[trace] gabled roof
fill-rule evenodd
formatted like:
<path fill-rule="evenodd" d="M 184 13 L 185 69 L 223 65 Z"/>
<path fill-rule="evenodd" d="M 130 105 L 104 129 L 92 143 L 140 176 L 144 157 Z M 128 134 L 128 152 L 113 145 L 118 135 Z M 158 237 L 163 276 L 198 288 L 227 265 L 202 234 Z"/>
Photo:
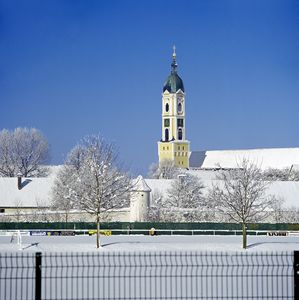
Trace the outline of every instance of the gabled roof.
<path fill-rule="evenodd" d="M 193 151 L 190 156 L 190 160 L 189 164 L 191 169 L 192 168 L 215 169 L 220 168 L 227 169 L 238 168 L 238 164 L 244 159 L 246 159 L 254 163 L 262 169 L 275 168 L 280 169 L 293 167 L 299 164 L 299 148 L 270 148 L 268 149 L 260 149 L 238 150 L 224 150 L 202 151 Z"/>
<path fill-rule="evenodd" d="M 29 207 L 46 206 L 50 204 L 51 196 L 51 191 L 54 181 L 55 177 L 51 176 L 50 177 L 40 178 L 22 178 L 22 189 L 18 190 L 17 182 L 17 178 L 5 177 L 0 177 L 0 207 L 4 208 L 7 207 Z"/>
<path fill-rule="evenodd" d="M 285 200 L 284 207 L 286 208 L 295 207 L 299 208 L 299 197 L 298 199 L 299 191 L 299 181 L 274 181 L 270 183 L 269 187 L 266 192 L 266 195 L 274 195 L 278 198 Z M 172 179 L 145 179 L 147 184 L 151 189 L 153 193 L 161 193 L 165 198 L 167 195 L 167 191 L 171 188 L 171 184 L 175 181 Z M 217 184 L 221 181 L 213 179 L 207 179 L 203 177 L 199 176 L 199 178 L 204 185 L 203 194 L 205 196 L 207 196 L 213 184 Z M 218 170 L 213 173 L 219 172 Z"/>

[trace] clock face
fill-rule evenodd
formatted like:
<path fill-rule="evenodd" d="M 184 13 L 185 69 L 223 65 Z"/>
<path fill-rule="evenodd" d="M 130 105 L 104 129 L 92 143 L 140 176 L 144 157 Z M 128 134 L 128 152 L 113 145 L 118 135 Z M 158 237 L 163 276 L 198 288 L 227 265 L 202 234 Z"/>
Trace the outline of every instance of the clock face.
<path fill-rule="evenodd" d="M 169 127 L 170 123 L 170 120 L 168 119 L 164 119 L 164 127 Z"/>

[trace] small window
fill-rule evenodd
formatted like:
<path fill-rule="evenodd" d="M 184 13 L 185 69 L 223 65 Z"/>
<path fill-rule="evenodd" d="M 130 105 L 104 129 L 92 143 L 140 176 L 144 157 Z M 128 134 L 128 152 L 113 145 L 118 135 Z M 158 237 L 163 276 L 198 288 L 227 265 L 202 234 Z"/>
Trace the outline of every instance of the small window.
<path fill-rule="evenodd" d="M 169 127 L 170 125 L 170 120 L 168 119 L 164 119 L 164 127 Z"/>
<path fill-rule="evenodd" d="M 169 130 L 167 129 L 165 129 L 165 141 L 169 141 Z"/>
<path fill-rule="evenodd" d="M 169 110 L 169 104 L 167 102 L 165 106 L 165 111 L 168 112 Z"/>
<path fill-rule="evenodd" d="M 182 140 L 182 130 L 180 127 L 178 130 L 178 140 Z"/>
<path fill-rule="evenodd" d="M 0 208 L 0 213 L 5 213 L 5 209 L 4 208 Z"/>
<path fill-rule="evenodd" d="M 182 150 L 185 150 L 183 145 Z"/>
<path fill-rule="evenodd" d="M 180 101 L 178 104 L 178 112 L 182 112 L 182 105 Z"/>
<path fill-rule="evenodd" d="M 165 150 L 165 147 L 163 147 L 163 150 Z"/>
<path fill-rule="evenodd" d="M 182 119 L 177 119 L 177 127 L 184 127 L 184 120 Z"/>
<path fill-rule="evenodd" d="M 178 150 L 180 150 L 180 146 L 178 146 Z"/>
<path fill-rule="evenodd" d="M 169 147 L 167 147 L 167 150 L 169 150 Z"/>

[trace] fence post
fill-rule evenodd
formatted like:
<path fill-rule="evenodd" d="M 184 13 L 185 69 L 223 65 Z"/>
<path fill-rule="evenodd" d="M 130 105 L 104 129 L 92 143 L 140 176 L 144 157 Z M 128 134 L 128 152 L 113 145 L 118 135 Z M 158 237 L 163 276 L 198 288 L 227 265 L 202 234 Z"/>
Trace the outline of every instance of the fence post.
<path fill-rule="evenodd" d="M 41 300 L 41 275 L 42 257 L 42 253 L 40 252 L 36 252 L 35 259 L 36 262 L 35 267 L 35 300 Z"/>
<path fill-rule="evenodd" d="M 294 299 L 299 299 L 299 251 L 294 251 Z"/>

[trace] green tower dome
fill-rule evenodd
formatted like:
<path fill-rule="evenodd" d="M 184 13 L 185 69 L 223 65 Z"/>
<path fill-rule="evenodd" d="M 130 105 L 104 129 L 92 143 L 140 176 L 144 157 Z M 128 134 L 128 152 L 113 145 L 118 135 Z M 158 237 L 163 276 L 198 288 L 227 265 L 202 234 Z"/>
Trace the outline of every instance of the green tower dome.
<path fill-rule="evenodd" d="M 184 87 L 182 79 L 176 73 L 174 74 L 169 75 L 164 84 L 163 88 L 163 92 L 167 91 L 166 90 L 170 93 L 176 93 L 179 89 L 183 91 L 184 93 Z"/>
<path fill-rule="evenodd" d="M 175 93 L 179 90 L 182 90 L 184 93 L 184 87 L 182 79 L 178 76 L 176 69 L 177 68 L 176 57 L 175 47 L 174 46 L 173 59 L 171 66 L 172 68 L 171 73 L 167 78 L 164 84 L 163 88 L 163 92 L 167 91 L 166 90 L 170 93 Z"/>

